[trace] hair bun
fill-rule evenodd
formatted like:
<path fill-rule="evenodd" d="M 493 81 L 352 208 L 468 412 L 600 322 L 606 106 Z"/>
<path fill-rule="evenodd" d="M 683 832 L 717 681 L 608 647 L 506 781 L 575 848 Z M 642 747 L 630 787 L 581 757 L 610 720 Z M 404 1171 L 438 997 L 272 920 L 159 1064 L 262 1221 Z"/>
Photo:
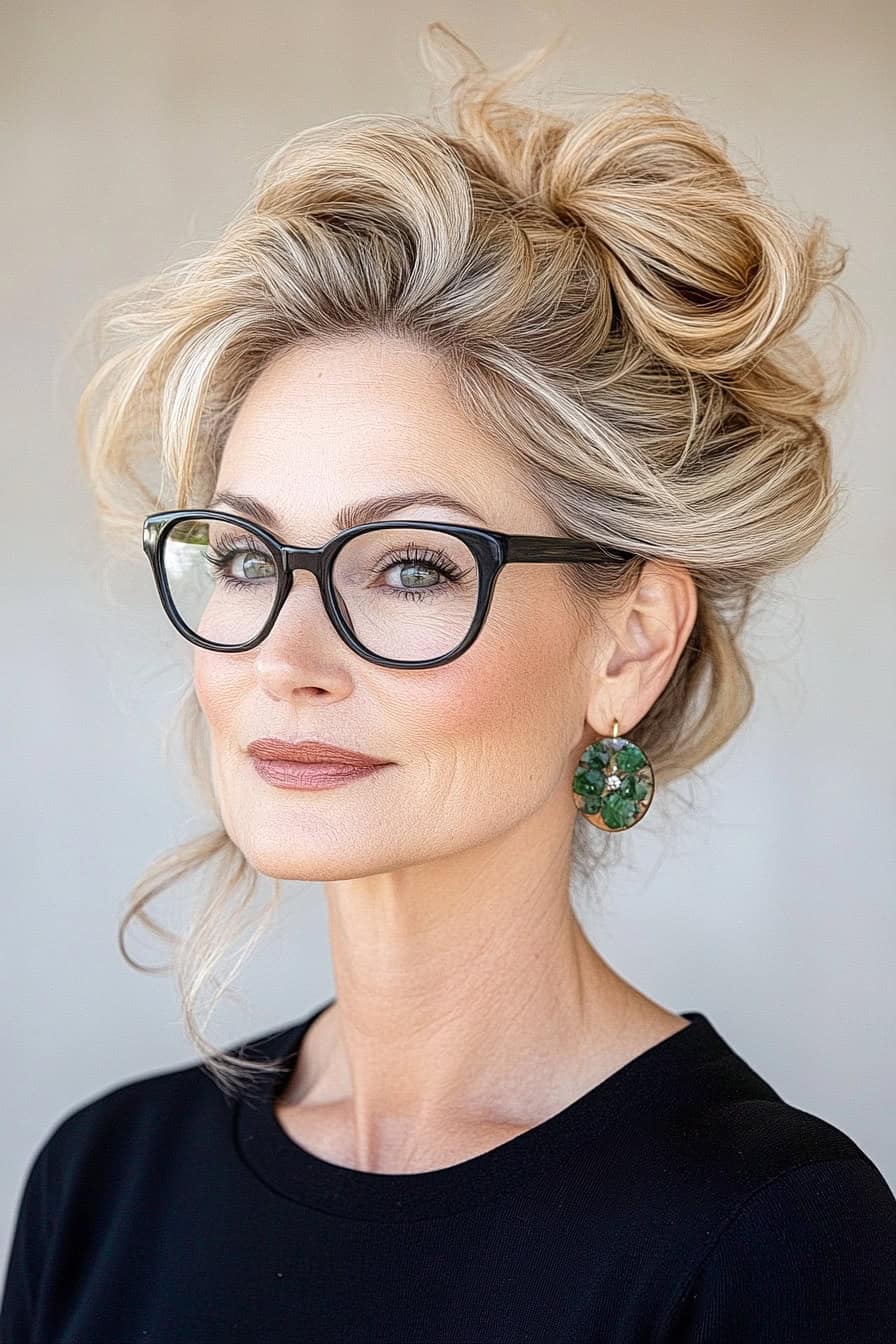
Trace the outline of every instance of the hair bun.
<path fill-rule="evenodd" d="M 735 370 L 792 329 L 801 319 L 816 292 L 843 269 L 846 249 L 829 245 L 823 220 L 804 228 L 754 191 L 729 160 L 723 136 L 717 145 L 707 130 L 687 116 L 669 96 L 653 93 L 618 95 L 609 106 L 571 127 L 544 168 L 541 187 L 545 204 L 560 221 L 583 226 L 603 257 L 618 304 L 637 336 L 664 359 L 694 371 L 717 373 Z"/>
<path fill-rule="evenodd" d="M 666 362 L 696 373 L 719 374 L 743 370 L 800 322 L 817 293 L 844 269 L 847 248 L 830 243 L 824 219 L 805 225 L 777 208 L 768 198 L 762 173 L 752 164 L 753 186 L 731 161 L 726 140 L 695 120 L 668 94 L 649 91 L 610 95 L 601 108 L 579 120 L 504 100 L 506 88 L 538 66 L 556 42 L 528 54 L 497 78 L 453 31 L 437 21 L 428 26 L 422 46 L 429 69 L 455 72 L 450 102 L 465 145 L 476 147 L 484 174 L 516 196 L 523 214 L 538 201 L 545 216 L 563 227 L 581 229 L 607 277 L 588 281 L 589 288 L 609 287 L 618 310 L 641 342 Z"/>

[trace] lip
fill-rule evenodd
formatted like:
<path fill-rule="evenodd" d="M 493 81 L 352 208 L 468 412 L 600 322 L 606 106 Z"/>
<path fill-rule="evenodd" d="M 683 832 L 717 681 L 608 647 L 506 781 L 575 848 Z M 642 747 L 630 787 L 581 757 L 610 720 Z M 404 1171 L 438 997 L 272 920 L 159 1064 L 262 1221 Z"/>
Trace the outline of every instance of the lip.
<path fill-rule="evenodd" d="M 390 763 L 373 763 L 363 766 L 336 764 L 309 763 L 280 759 L 267 759 L 255 757 L 253 761 L 254 770 L 270 784 L 283 788 L 312 790 L 330 788 L 366 777 L 384 768 Z"/>
<path fill-rule="evenodd" d="M 352 751 L 327 742 L 311 739 L 296 741 L 268 737 L 252 740 L 245 750 L 258 762 L 297 763 L 309 767 L 327 767 L 330 774 L 350 769 L 356 772 L 391 763 L 383 759 Z"/>

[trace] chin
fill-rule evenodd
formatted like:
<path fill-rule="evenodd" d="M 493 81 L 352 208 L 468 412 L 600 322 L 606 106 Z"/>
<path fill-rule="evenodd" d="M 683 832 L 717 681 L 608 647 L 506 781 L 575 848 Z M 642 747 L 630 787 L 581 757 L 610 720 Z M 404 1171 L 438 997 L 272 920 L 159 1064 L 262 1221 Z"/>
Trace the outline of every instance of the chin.
<path fill-rule="evenodd" d="M 271 844 L 259 843 L 258 834 L 249 839 L 232 833 L 232 838 L 250 864 L 258 873 L 271 879 L 302 882 L 336 882 L 378 874 L 401 865 L 396 855 L 385 854 L 381 850 L 362 852 L 362 844 L 357 834 L 349 834 L 343 841 L 331 834 L 321 837 L 321 843 L 306 842 L 300 834 L 296 834 L 292 842 L 285 845 L 282 828 Z"/>

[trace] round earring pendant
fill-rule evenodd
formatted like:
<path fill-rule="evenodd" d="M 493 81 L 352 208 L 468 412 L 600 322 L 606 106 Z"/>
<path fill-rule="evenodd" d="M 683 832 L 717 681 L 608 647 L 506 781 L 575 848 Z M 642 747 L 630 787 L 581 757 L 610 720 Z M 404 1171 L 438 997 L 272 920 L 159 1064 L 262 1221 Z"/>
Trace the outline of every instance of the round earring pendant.
<path fill-rule="evenodd" d="M 646 755 L 636 744 L 624 737 L 613 736 L 600 738 L 583 751 L 573 778 L 573 789 L 575 805 L 591 824 L 608 831 L 626 830 L 642 820 L 654 797 L 655 785 L 653 769 Z"/>

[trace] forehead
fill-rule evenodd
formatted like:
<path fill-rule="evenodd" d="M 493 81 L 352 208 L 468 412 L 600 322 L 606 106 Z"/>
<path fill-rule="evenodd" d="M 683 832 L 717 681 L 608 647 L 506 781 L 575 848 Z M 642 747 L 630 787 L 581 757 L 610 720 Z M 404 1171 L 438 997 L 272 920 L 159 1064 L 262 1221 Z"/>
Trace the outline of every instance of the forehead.
<path fill-rule="evenodd" d="M 295 520 L 328 536 L 334 516 L 355 498 L 420 490 L 450 494 L 469 504 L 487 525 L 504 531 L 525 530 L 534 525 L 533 503 L 516 479 L 517 473 L 499 446 L 469 422 L 455 402 L 437 357 L 392 338 L 366 337 L 291 348 L 263 369 L 241 405 L 224 446 L 218 471 L 217 488 L 261 498 L 284 520 Z"/>

